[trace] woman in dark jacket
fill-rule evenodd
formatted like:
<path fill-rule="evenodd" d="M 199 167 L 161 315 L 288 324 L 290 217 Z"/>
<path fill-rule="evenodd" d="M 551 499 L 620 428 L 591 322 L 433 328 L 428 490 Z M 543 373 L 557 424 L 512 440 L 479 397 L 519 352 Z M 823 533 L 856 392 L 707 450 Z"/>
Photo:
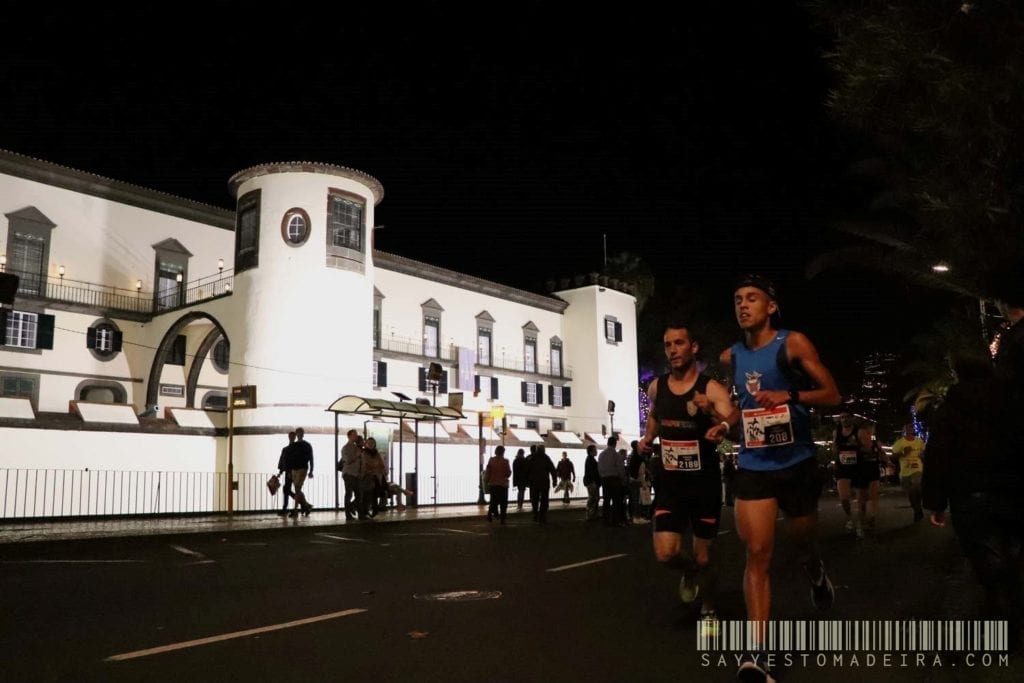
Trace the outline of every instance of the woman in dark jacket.
<path fill-rule="evenodd" d="M 504 456 L 505 446 L 497 446 L 494 456 L 490 458 L 485 469 L 485 476 L 490 496 L 490 502 L 487 517 L 489 523 L 497 515 L 501 524 L 505 524 L 508 504 L 508 498 L 509 478 L 512 473 L 508 460 Z"/>
<path fill-rule="evenodd" d="M 524 449 L 520 448 L 517 452 L 512 464 L 513 476 L 513 485 L 518 489 L 517 494 L 517 510 L 522 511 L 525 492 L 528 485 L 527 469 L 528 465 L 527 460 L 524 456 Z"/>

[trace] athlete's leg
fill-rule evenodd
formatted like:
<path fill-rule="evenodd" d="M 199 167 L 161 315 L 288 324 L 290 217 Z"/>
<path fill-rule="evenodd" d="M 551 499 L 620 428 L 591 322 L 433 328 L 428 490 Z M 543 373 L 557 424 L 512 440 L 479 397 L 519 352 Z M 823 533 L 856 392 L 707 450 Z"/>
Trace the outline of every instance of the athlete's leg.
<path fill-rule="evenodd" d="M 841 504 L 848 521 L 852 520 L 851 497 L 851 480 L 848 478 L 838 478 L 836 481 L 836 487 Z"/>
<path fill-rule="evenodd" d="M 865 522 L 866 528 L 871 531 L 874 531 L 876 521 L 880 492 L 880 480 L 876 479 L 869 483 L 867 491 L 868 495 Z"/>
<path fill-rule="evenodd" d="M 693 556 L 697 571 L 697 581 L 699 588 L 699 592 L 703 599 L 701 612 L 705 613 L 715 611 L 715 596 L 717 585 L 717 574 L 710 550 L 713 540 L 698 537 L 695 535 L 693 539 Z"/>
<path fill-rule="evenodd" d="M 738 499 L 735 505 L 737 530 L 746 547 L 746 562 L 743 581 L 744 593 L 748 619 L 762 624 L 769 619 L 771 604 L 770 567 L 775 541 L 775 529 L 778 506 L 777 500 L 773 498 L 751 500 Z M 763 631 L 755 638 L 763 643 Z"/>

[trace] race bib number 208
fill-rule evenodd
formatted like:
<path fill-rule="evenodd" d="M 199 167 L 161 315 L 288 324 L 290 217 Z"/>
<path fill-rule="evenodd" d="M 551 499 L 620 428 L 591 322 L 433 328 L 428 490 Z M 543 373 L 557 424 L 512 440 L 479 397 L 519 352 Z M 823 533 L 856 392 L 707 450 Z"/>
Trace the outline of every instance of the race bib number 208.
<path fill-rule="evenodd" d="M 783 405 L 772 409 L 748 409 L 742 411 L 742 418 L 745 446 L 749 448 L 760 448 L 790 444 L 794 442 L 794 438 L 789 405 Z"/>

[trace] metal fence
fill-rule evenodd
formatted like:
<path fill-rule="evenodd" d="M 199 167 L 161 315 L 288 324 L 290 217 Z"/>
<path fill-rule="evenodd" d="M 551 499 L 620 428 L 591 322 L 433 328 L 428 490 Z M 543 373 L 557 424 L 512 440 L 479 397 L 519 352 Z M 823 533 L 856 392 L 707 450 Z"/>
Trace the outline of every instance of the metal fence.
<path fill-rule="evenodd" d="M 227 513 L 227 474 L 223 472 L 191 472 L 46 469 L 0 469 L 0 520 L 117 517 Z M 420 474 L 418 505 L 472 504 L 478 501 L 479 478 L 474 475 L 451 475 L 436 478 L 436 500 L 434 496 L 434 477 Z M 238 512 L 278 511 L 284 504 L 281 491 L 271 496 L 266 484 L 272 472 L 258 473 L 236 473 L 237 489 L 234 496 L 233 509 Z M 304 490 L 307 500 L 317 508 L 332 509 L 335 502 L 335 479 L 332 473 L 305 480 Z M 344 497 L 344 486 L 338 476 L 339 497 Z M 578 498 L 585 489 L 578 487 L 573 497 Z M 552 500 L 561 494 L 552 493 Z"/>

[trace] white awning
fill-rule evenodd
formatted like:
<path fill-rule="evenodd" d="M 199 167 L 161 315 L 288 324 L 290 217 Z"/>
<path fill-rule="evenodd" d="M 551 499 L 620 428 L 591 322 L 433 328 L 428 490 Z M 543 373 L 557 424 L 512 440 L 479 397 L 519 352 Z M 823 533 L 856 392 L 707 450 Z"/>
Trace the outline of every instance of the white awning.
<path fill-rule="evenodd" d="M 543 443 L 543 440 L 537 431 L 530 429 L 523 429 L 515 428 L 508 431 L 514 438 L 521 442 L 532 443 Z"/>
<path fill-rule="evenodd" d="M 459 425 L 461 434 L 469 438 L 476 440 L 480 439 L 480 426 L 463 424 Z M 484 439 L 490 441 L 498 441 L 500 438 L 491 427 L 483 427 L 482 430 Z"/>
<path fill-rule="evenodd" d="M 442 426 L 431 423 L 420 422 L 416 424 L 416 433 L 420 439 L 432 439 L 436 437 L 437 440 L 446 440 L 450 438 L 449 434 Z"/>
<path fill-rule="evenodd" d="M 585 432 L 584 436 L 600 447 L 602 448 L 607 446 L 608 437 L 599 433 Z"/>
<path fill-rule="evenodd" d="M 583 443 L 575 433 L 560 431 L 552 431 L 548 434 L 552 436 L 561 444 L 572 445 L 579 445 Z"/>

